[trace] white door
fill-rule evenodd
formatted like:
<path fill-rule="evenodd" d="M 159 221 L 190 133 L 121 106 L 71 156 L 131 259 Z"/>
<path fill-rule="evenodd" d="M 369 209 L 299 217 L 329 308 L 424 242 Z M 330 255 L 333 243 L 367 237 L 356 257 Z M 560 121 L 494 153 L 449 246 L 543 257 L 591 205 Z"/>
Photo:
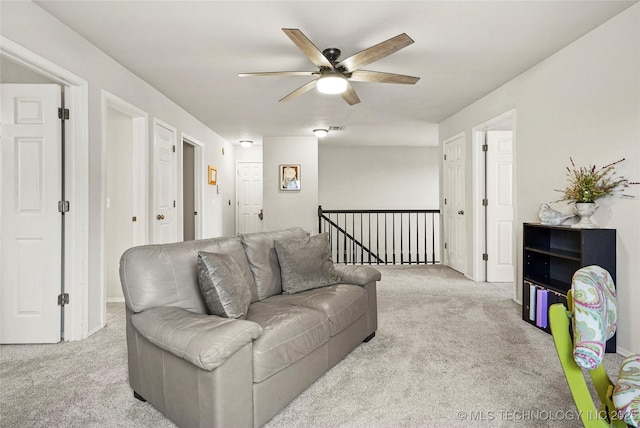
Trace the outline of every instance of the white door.
<path fill-rule="evenodd" d="M 42 85 L 2 84 L 1 89 L 1 173 L 2 177 L 0 233 L 1 260 L 0 281 L 0 343 L 55 343 L 61 340 L 61 310 L 56 300 L 61 290 L 61 215 L 58 211 L 62 183 L 61 142 L 61 122 L 58 118 L 58 109 L 61 105 L 61 86 L 53 84 Z"/>
<path fill-rule="evenodd" d="M 237 233 L 246 233 L 262 231 L 263 201 L 263 164 L 260 162 L 238 162 L 237 181 L 238 208 L 237 219 Z"/>
<path fill-rule="evenodd" d="M 445 143 L 444 178 L 444 196 L 445 200 L 444 209 L 444 227 L 445 245 L 444 254 L 445 264 L 462 273 L 466 273 L 465 226 L 465 158 L 464 137 L 462 136 Z"/>
<path fill-rule="evenodd" d="M 513 245 L 514 229 L 513 172 L 513 156 L 512 131 L 487 131 L 486 135 L 487 151 L 487 210 L 487 282 L 514 282 L 514 250 Z"/>
<path fill-rule="evenodd" d="M 154 243 L 168 243 L 177 241 L 177 216 L 176 199 L 177 185 L 176 152 L 176 129 L 157 120 L 154 120 L 154 140 L 153 195 L 154 199 L 152 216 Z"/>

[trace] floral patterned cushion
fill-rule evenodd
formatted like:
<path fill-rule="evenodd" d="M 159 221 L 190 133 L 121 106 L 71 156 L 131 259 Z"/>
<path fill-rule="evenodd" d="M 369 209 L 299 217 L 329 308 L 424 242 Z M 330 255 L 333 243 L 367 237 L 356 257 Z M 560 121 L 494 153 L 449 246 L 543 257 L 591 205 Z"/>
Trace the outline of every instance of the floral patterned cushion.
<path fill-rule="evenodd" d="M 593 371 L 602 361 L 605 351 L 605 342 L 615 334 L 616 326 L 616 292 L 612 277 L 605 269 L 595 265 L 581 268 L 573 275 L 572 284 L 574 315 L 574 360 L 579 366 Z"/>
<path fill-rule="evenodd" d="M 618 381 L 615 386 L 612 397 L 613 404 L 618 411 L 618 417 L 629 425 L 635 427 L 640 427 L 640 355 L 632 355 L 624 360 L 621 366 L 619 374 Z"/>

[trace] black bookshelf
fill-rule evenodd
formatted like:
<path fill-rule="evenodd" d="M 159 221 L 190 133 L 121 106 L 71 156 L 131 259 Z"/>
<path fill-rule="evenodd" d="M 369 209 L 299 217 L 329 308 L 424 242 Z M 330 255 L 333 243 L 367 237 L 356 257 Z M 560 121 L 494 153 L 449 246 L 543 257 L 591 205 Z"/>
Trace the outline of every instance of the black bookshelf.
<path fill-rule="evenodd" d="M 550 334 L 550 327 L 541 323 L 542 318 L 538 316 L 538 308 L 534 306 L 533 312 L 531 304 L 537 305 L 539 295 L 538 290 L 546 290 L 546 311 L 552 303 L 566 303 L 566 296 L 571 287 L 572 276 L 579 268 L 591 265 L 598 265 L 607 270 L 616 282 L 616 229 L 586 229 L 526 223 L 523 226 L 523 290 L 522 319 Z M 607 341 L 607 352 L 616 352 L 616 336 Z M 532 292 L 537 294 L 532 298 Z"/>

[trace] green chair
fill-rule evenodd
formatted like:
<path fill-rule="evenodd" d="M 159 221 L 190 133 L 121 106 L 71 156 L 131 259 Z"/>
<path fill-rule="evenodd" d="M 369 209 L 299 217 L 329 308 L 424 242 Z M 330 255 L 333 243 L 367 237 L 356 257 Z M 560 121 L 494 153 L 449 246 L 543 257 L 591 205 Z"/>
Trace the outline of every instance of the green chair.
<path fill-rule="evenodd" d="M 606 342 L 615 333 L 617 316 L 615 287 L 609 272 L 598 266 L 589 266 L 580 269 L 573 275 L 571 289 L 567 296 L 569 310 L 562 304 L 553 304 L 549 309 L 549 317 L 551 330 L 558 355 L 571 392 L 583 424 L 587 428 L 640 426 L 640 355 L 632 355 L 623 361 L 616 385 L 611 381 L 602 364 Z M 584 376 L 584 369 L 589 372 L 601 405 L 596 407 Z"/>

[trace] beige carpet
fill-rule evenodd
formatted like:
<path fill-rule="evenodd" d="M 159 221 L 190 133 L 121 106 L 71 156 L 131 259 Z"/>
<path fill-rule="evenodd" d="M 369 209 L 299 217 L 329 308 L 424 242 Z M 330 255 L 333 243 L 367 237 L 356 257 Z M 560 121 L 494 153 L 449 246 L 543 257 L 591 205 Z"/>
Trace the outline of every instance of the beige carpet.
<path fill-rule="evenodd" d="M 552 337 L 520 320 L 520 306 L 512 302 L 513 288 L 511 284 L 475 283 L 443 266 L 395 267 L 381 267 L 383 278 L 378 288 L 379 328 L 373 341 L 360 346 L 268 423 L 267 427 L 506 427 L 577 427 L 581 425 L 552 344 Z M 84 341 L 49 345 L 0 346 L 0 427 L 170 427 L 175 426 L 152 407 L 133 398 L 127 379 L 123 304 L 108 304 L 108 326 Z M 607 366 L 614 372 L 623 357 L 607 354 Z"/>

